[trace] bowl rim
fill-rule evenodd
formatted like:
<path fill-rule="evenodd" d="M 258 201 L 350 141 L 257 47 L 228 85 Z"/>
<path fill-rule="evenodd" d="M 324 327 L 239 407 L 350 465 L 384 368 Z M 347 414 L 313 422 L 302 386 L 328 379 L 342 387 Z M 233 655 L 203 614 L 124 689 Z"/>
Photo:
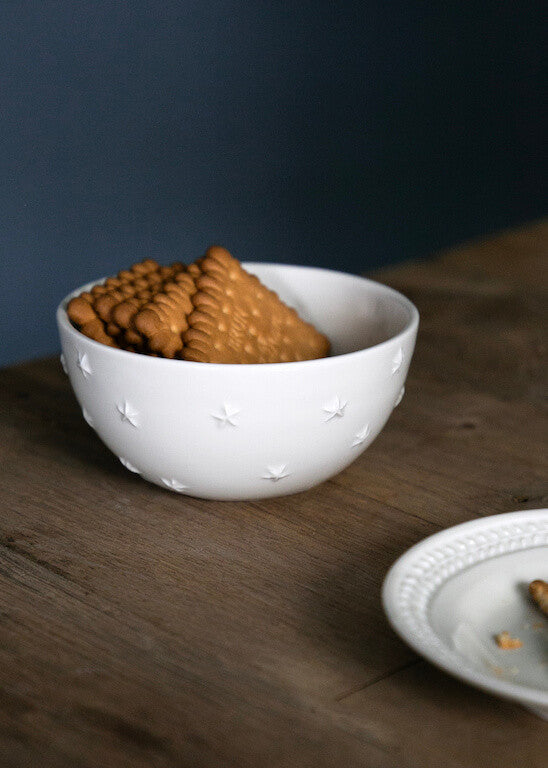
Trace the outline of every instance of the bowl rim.
<path fill-rule="evenodd" d="M 306 270 L 351 278 L 357 281 L 369 284 L 375 288 L 379 294 L 390 298 L 400 304 L 407 312 L 407 320 L 401 331 L 385 340 L 359 350 L 326 357 L 300 361 L 273 363 L 207 363 L 177 359 L 155 357 L 148 355 L 137 355 L 139 359 L 150 361 L 143 364 L 179 366 L 183 365 L 187 368 L 198 368 L 203 371 L 203 366 L 207 366 L 208 370 L 215 369 L 230 370 L 283 370 L 290 366 L 292 371 L 298 366 L 330 367 L 340 361 L 367 355 L 373 351 L 402 340 L 417 331 L 419 322 L 419 311 L 409 299 L 397 290 L 378 281 L 348 272 L 320 267 L 272 262 L 242 262 L 242 266 L 251 268 L 262 267 L 281 267 L 288 270 Z M 68 317 L 66 307 L 69 301 L 74 297 L 96 285 L 105 281 L 107 276 L 91 281 L 69 292 L 57 306 L 56 314 L 57 324 L 76 339 L 83 340 L 108 355 L 136 357 L 137 353 L 105 345 L 86 336 L 73 326 Z"/>

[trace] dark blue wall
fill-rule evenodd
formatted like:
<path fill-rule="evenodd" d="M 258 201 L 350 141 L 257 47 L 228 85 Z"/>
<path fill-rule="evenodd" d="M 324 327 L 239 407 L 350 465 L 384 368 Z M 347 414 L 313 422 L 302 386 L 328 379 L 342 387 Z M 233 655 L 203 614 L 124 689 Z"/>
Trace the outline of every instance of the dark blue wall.
<path fill-rule="evenodd" d="M 541 156 L 546 127 L 539 118 L 543 94 L 540 72 L 545 42 L 541 19 L 527 3 L 382 1 L 300 2 L 205 0 L 157 1 L 2 0 L 0 8 L 0 365 L 57 350 L 53 308 L 67 290 L 147 256 L 165 261 L 196 258 L 214 240 L 226 245 L 241 260 L 272 260 L 323 265 L 358 272 L 387 262 L 425 255 L 460 240 L 542 215 L 545 211 L 546 158 Z"/>

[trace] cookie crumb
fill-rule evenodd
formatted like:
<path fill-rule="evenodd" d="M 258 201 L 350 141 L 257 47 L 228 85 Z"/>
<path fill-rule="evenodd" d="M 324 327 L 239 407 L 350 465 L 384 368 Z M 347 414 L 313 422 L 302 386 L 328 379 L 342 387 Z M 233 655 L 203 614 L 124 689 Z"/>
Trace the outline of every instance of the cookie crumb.
<path fill-rule="evenodd" d="M 520 648 L 523 646 L 523 642 L 518 638 L 513 638 L 508 631 L 504 631 L 496 635 L 495 640 L 499 648 L 506 650 L 511 650 Z"/>

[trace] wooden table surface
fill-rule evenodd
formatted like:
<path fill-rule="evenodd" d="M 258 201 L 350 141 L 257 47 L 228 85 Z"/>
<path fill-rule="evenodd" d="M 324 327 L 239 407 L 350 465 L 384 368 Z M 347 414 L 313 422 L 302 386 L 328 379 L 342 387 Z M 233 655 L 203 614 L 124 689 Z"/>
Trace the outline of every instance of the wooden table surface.
<path fill-rule="evenodd" d="M 390 629 L 381 610 L 380 587 L 389 565 L 412 544 L 441 529 L 483 515 L 544 506 L 546 490 L 546 427 L 541 408 L 545 377 L 546 279 L 548 223 L 540 223 L 445 252 L 434 261 L 400 266 L 382 273 L 379 278 L 404 292 L 421 311 L 421 327 L 404 399 L 375 443 L 351 467 L 327 483 L 302 495 L 247 503 L 202 501 L 165 492 L 126 471 L 85 423 L 57 358 L 36 361 L 0 371 L 0 766 L 9 767 L 207 766 L 213 768 L 396 766 L 400 768 L 547 766 L 548 724 L 513 703 L 497 699 L 458 682 L 417 657 Z"/>

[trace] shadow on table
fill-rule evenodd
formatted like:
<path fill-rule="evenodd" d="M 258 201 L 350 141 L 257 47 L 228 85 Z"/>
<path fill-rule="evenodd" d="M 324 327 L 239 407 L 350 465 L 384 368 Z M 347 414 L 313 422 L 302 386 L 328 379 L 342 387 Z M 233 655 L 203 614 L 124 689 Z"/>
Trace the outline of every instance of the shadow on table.
<path fill-rule="evenodd" d="M 0 371 L 0 396 L 3 407 L 3 421 L 7 428 L 12 426 L 29 441 L 35 454 L 43 450 L 49 452 L 65 465 L 84 462 L 89 466 L 123 477 L 127 473 L 86 422 L 66 376 L 56 358 L 47 358 Z"/>
<path fill-rule="evenodd" d="M 403 525 L 402 530 L 395 531 L 391 538 L 390 546 L 379 549 L 374 542 L 366 549 L 348 556 L 335 570 L 326 569 L 324 576 L 313 585 L 303 616 L 307 634 L 314 630 L 317 642 L 327 647 L 332 654 L 361 667 L 360 673 L 363 683 L 375 679 L 416 661 L 418 657 L 396 635 L 388 624 L 381 604 L 381 588 L 384 577 L 393 561 L 416 540 Z"/>

